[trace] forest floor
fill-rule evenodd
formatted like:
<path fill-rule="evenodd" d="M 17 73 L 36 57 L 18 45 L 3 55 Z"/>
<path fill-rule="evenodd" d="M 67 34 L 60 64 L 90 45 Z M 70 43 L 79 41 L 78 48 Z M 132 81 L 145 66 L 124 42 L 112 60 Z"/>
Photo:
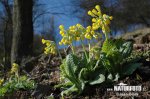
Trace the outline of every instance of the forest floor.
<path fill-rule="evenodd" d="M 132 75 L 119 80 L 116 82 L 112 84 L 107 84 L 103 83 L 99 85 L 92 86 L 87 87 L 84 92 L 80 95 L 79 96 L 75 95 L 70 96 L 66 96 L 65 99 L 150 99 L 150 76 L 149 78 L 150 72 L 150 59 L 146 59 L 148 60 L 138 60 L 142 63 L 143 63 L 141 67 L 136 70 Z M 29 70 L 28 72 L 30 76 L 37 84 L 36 88 L 34 90 L 28 91 L 23 90 L 19 91 L 19 94 L 17 94 L 17 98 L 15 95 L 15 99 L 29 99 L 28 97 L 30 97 L 30 99 L 52 99 L 54 98 L 49 98 L 47 97 L 51 95 L 55 98 L 53 99 L 60 99 L 61 95 L 60 94 L 62 90 L 58 88 L 54 88 L 54 86 L 60 83 L 60 71 L 59 66 L 61 65 L 61 61 L 59 57 L 49 57 L 41 55 L 43 56 L 39 58 L 38 59 L 33 67 L 30 72 Z M 121 83 L 128 84 L 125 86 L 141 86 L 141 91 L 129 92 L 119 91 L 114 91 L 114 86 L 119 86 L 117 85 Z M 125 96 L 119 96 L 118 92 L 119 93 L 126 94 Z M 13 99 L 11 98 L 5 97 L 4 99 Z"/>
<path fill-rule="evenodd" d="M 120 80 L 119 81 L 114 83 L 111 85 L 106 84 L 98 85 L 90 87 L 90 86 L 79 96 L 75 96 L 65 97 L 65 99 L 150 99 L 150 76 L 149 78 L 150 72 L 150 61 L 147 61 L 139 60 L 142 61 L 143 65 L 138 69 L 130 76 Z M 43 64 L 47 62 L 41 62 L 37 65 L 37 67 L 33 69 L 31 73 L 35 80 L 37 80 L 37 82 L 40 82 L 38 87 L 37 88 L 32 94 L 33 96 L 42 98 L 40 97 L 48 96 L 52 94 L 54 95 L 55 99 L 59 99 L 60 97 L 60 95 L 61 89 L 55 89 L 54 86 L 55 85 L 59 83 L 60 74 L 59 67 L 60 63 L 59 58 L 56 58 L 56 57 L 49 63 L 45 64 Z M 127 96 L 118 96 L 117 93 L 119 93 L 112 90 L 110 92 L 110 90 L 108 91 L 109 88 L 113 89 L 114 87 L 115 86 L 119 84 L 119 83 L 123 83 L 128 85 L 129 86 L 141 86 L 142 90 L 139 92 L 131 92 L 133 93 L 127 92 L 121 92 Z M 134 97 L 134 94 L 138 94 L 137 96 L 135 95 Z M 133 94 L 133 96 L 131 95 L 129 94 Z M 45 59 L 43 60 L 45 61 Z M 132 98 L 133 97 L 135 98 Z"/>

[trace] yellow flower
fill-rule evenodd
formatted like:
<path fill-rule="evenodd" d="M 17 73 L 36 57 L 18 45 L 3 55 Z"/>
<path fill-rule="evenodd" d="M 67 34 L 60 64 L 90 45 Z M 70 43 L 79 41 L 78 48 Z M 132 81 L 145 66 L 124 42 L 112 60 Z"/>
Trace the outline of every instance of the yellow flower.
<path fill-rule="evenodd" d="M 97 5 L 94 7 L 100 12 L 101 12 L 100 7 L 101 6 Z"/>
<path fill-rule="evenodd" d="M 19 65 L 15 63 L 12 64 L 11 73 L 17 73 L 18 71 Z"/>
<path fill-rule="evenodd" d="M 43 49 L 45 50 L 44 53 L 47 54 L 56 54 L 56 44 L 55 45 L 54 41 L 47 40 L 46 39 L 44 44 L 47 46 Z M 55 51 L 51 51 L 51 50 L 55 50 Z"/>
<path fill-rule="evenodd" d="M 0 79 L 0 86 L 3 84 L 4 80 L 5 79 Z"/>
<path fill-rule="evenodd" d="M 113 18 L 113 16 L 110 16 L 109 19 L 112 20 Z"/>
<path fill-rule="evenodd" d="M 60 30 L 63 30 L 64 28 L 63 24 L 62 26 L 61 24 L 59 27 Z"/>
<path fill-rule="evenodd" d="M 98 14 L 96 15 L 101 16 L 101 9 L 99 5 L 96 5 L 95 8 L 98 12 Z"/>
<path fill-rule="evenodd" d="M 47 51 L 49 49 L 46 47 L 43 49 Z"/>
<path fill-rule="evenodd" d="M 87 30 L 91 30 L 91 26 L 89 26 L 88 25 Z"/>
<path fill-rule="evenodd" d="M 92 22 L 96 22 L 97 21 L 95 17 L 94 19 L 93 17 Z"/>
<path fill-rule="evenodd" d="M 83 26 L 80 24 L 76 24 L 77 27 L 80 28 Z"/>
<path fill-rule="evenodd" d="M 95 13 L 93 14 L 98 15 L 98 12 L 94 9 L 93 8 L 92 13 Z"/>
<path fill-rule="evenodd" d="M 61 42 L 65 42 L 65 41 L 64 37 L 61 41 Z"/>
<path fill-rule="evenodd" d="M 88 11 L 88 15 L 89 15 L 93 17 L 97 17 L 91 12 L 93 11 Z"/>
<path fill-rule="evenodd" d="M 64 36 L 65 35 L 64 31 L 60 31 L 61 36 Z"/>
<path fill-rule="evenodd" d="M 103 18 L 107 18 L 107 15 L 105 14 L 103 14 Z"/>
<path fill-rule="evenodd" d="M 91 34 L 94 35 L 96 33 L 93 31 L 91 31 Z"/>
<path fill-rule="evenodd" d="M 72 26 L 72 29 L 76 29 L 76 27 L 74 26 Z"/>
<path fill-rule="evenodd" d="M 85 38 L 90 39 L 92 38 L 90 34 L 85 34 Z"/>
<path fill-rule="evenodd" d="M 109 25 L 110 24 L 110 20 L 108 19 L 107 19 L 104 21 L 105 25 Z"/>
<path fill-rule="evenodd" d="M 66 39 L 63 43 L 65 45 L 69 44 L 68 43 Z"/>
<path fill-rule="evenodd" d="M 93 25 L 92 28 L 92 30 L 97 30 L 98 28 L 98 27 Z"/>
<path fill-rule="evenodd" d="M 64 43 L 60 42 L 59 41 L 59 45 L 62 45 Z"/>
<path fill-rule="evenodd" d="M 46 46 L 50 46 L 51 44 L 51 42 L 47 41 L 46 44 Z"/>
<path fill-rule="evenodd" d="M 76 37 L 76 40 L 79 41 L 80 39 L 80 37 Z"/>
<path fill-rule="evenodd" d="M 101 19 L 98 19 L 97 22 L 101 24 L 102 20 L 101 22 Z"/>
<path fill-rule="evenodd" d="M 75 30 L 76 27 L 74 26 L 70 26 L 69 29 L 71 30 Z"/>
<path fill-rule="evenodd" d="M 96 30 L 100 28 L 98 27 L 101 27 L 101 22 L 100 24 L 97 20 L 97 22 L 92 24 L 92 30 Z"/>
<path fill-rule="evenodd" d="M 45 44 L 46 42 L 46 40 L 42 39 L 42 43 Z"/>

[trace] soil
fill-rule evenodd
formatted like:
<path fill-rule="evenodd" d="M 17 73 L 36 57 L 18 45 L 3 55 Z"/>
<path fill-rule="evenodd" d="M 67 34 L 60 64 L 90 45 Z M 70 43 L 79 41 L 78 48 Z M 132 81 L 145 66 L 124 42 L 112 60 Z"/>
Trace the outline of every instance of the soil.
<path fill-rule="evenodd" d="M 112 84 L 104 84 L 92 86 L 88 86 L 82 94 L 80 95 L 65 96 L 65 99 L 150 99 L 150 76 L 149 78 L 150 72 L 150 61 L 142 60 L 141 60 L 143 64 L 140 68 L 135 71 L 132 75 L 119 80 L 119 81 Z M 53 87 L 58 84 L 60 80 L 59 81 L 60 76 L 60 72 L 59 67 L 61 63 L 60 58 L 51 56 L 47 57 L 46 56 L 42 56 L 42 57 L 38 59 L 38 63 L 36 63 L 35 67 L 29 72 L 31 79 L 33 79 L 36 81 L 37 85 L 35 89 L 36 90 L 26 91 L 22 90 L 15 92 L 14 97 L 6 97 L 3 99 L 44 99 L 48 99 L 47 97 L 51 95 L 53 95 L 55 99 L 60 99 L 60 97 L 61 89 L 57 89 Z M 116 85 L 120 83 L 123 83 L 128 85 L 131 86 L 142 86 L 142 90 L 141 92 L 137 92 L 138 94 L 138 96 L 117 96 L 117 92 L 108 89 L 111 89 Z"/>
<path fill-rule="evenodd" d="M 150 61 L 146 61 L 140 60 L 143 62 L 143 66 L 141 67 L 132 74 L 131 76 L 121 79 L 113 84 L 105 84 L 93 86 L 89 86 L 89 87 L 85 89 L 84 93 L 83 93 L 79 96 L 73 95 L 68 97 L 67 95 L 65 98 L 66 99 L 150 99 L 150 76 L 149 78 L 150 70 Z M 51 62 L 47 62 L 47 64 L 43 64 L 46 60 L 44 59 L 38 63 L 37 67 L 33 70 L 32 71 L 31 75 L 36 77 L 34 79 L 38 81 L 39 83 L 38 87 L 32 92 L 32 97 L 36 99 L 42 99 L 42 97 L 50 96 L 52 93 L 55 98 L 55 99 L 59 99 L 60 97 L 60 95 L 61 89 L 55 89 L 54 86 L 55 85 L 59 83 L 59 78 L 60 74 L 59 67 L 61 63 L 57 57 L 53 58 Z M 117 97 L 116 92 L 106 90 L 109 88 L 113 88 L 115 84 L 116 85 L 120 83 L 124 83 L 130 86 L 142 86 L 142 91 L 140 92 L 138 92 L 138 96 L 118 96 Z M 43 89 L 45 91 L 42 91 Z M 40 89 L 41 91 L 39 91 Z M 48 75 L 49 74 L 51 75 Z"/>

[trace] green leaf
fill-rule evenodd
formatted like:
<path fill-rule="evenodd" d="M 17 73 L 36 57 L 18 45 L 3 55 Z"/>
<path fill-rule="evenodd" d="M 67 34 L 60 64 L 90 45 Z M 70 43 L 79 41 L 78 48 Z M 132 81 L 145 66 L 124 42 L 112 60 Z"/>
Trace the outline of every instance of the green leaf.
<path fill-rule="evenodd" d="M 127 64 L 129 65 L 124 66 L 123 71 L 123 75 L 131 75 L 137 68 L 141 66 L 141 63 L 130 63 L 132 64 Z"/>
<path fill-rule="evenodd" d="M 118 80 L 120 77 L 118 73 L 115 75 L 115 79 L 112 81 L 118 81 Z"/>
<path fill-rule="evenodd" d="M 68 90 L 63 91 L 63 93 L 68 94 L 74 92 L 72 91 L 78 90 L 78 92 L 81 92 L 84 84 L 78 79 L 79 71 L 80 70 L 79 67 L 79 60 L 77 56 L 73 54 L 69 54 L 63 62 L 63 65 L 62 63 L 60 70 L 61 68 L 61 75 L 64 79 L 65 83 L 63 84 L 56 87 L 60 87 L 59 86 L 62 88 L 62 87 L 66 89 Z M 68 86 L 68 83 L 70 84 L 71 82 L 71 84 L 72 85 Z M 69 86 L 70 88 L 68 89 Z M 75 87 L 75 90 L 74 89 Z"/>
<path fill-rule="evenodd" d="M 113 80 L 113 75 L 111 74 L 109 74 L 107 78 L 110 80 Z"/>
<path fill-rule="evenodd" d="M 136 79 L 138 80 L 142 80 L 142 77 L 138 74 L 136 72 Z"/>
<path fill-rule="evenodd" d="M 64 88 L 65 88 L 69 86 L 69 87 L 74 85 L 73 84 L 73 83 L 69 81 L 68 80 L 67 82 L 60 84 L 53 86 L 56 88 L 61 88 L 59 87 Z"/>
<path fill-rule="evenodd" d="M 109 74 L 107 77 L 108 80 L 112 82 L 113 81 L 118 81 L 119 77 L 119 76 L 118 72 L 116 75 Z"/>
<path fill-rule="evenodd" d="M 105 69 L 109 71 L 112 71 L 113 67 L 112 69 L 113 65 L 112 64 L 106 55 L 107 54 L 101 53 L 101 61 Z"/>
<path fill-rule="evenodd" d="M 73 92 L 77 92 L 78 90 L 74 84 L 73 86 L 64 91 L 61 92 L 61 96 L 64 96 L 64 94 L 67 95 L 71 94 Z"/>
<path fill-rule="evenodd" d="M 22 83 L 18 83 L 16 84 L 15 85 L 15 86 L 17 89 L 22 88 L 24 89 L 24 85 L 23 87 Z"/>
<path fill-rule="evenodd" d="M 131 42 L 125 42 L 121 47 L 119 50 L 122 54 L 122 57 L 125 58 L 129 57 L 132 51 L 133 47 L 133 43 Z"/>
<path fill-rule="evenodd" d="M 105 76 L 102 74 L 101 74 L 98 76 L 93 80 L 88 83 L 91 85 L 99 84 L 105 81 Z"/>
<path fill-rule="evenodd" d="M 67 54 L 66 61 L 66 66 L 64 68 L 67 75 L 72 77 L 76 78 L 75 72 L 77 69 L 77 64 L 76 66 L 78 59 L 77 61 L 77 57 L 75 55 L 71 54 L 69 54 L 68 56 Z"/>
<path fill-rule="evenodd" d="M 87 83 L 88 81 L 87 82 L 88 77 L 87 79 L 89 73 L 87 69 L 88 68 L 85 68 L 81 69 L 81 70 L 79 74 L 79 80 L 82 82 Z"/>
<path fill-rule="evenodd" d="M 19 77 L 19 80 L 22 81 L 23 81 L 27 80 L 27 76 L 24 75 L 24 76 Z"/>
<path fill-rule="evenodd" d="M 7 87 L 3 87 L 1 88 L 0 89 L 0 96 L 4 96 L 6 93 L 8 89 Z"/>
<path fill-rule="evenodd" d="M 102 52 L 107 53 L 111 50 L 109 49 L 112 49 L 114 45 L 112 41 L 113 40 L 105 40 L 102 47 Z"/>

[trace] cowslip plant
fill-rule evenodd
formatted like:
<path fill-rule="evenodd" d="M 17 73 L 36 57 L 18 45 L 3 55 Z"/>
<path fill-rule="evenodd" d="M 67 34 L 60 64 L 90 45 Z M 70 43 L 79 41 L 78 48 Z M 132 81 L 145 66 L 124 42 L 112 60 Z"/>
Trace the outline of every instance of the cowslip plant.
<path fill-rule="evenodd" d="M 105 77 L 105 71 L 102 70 L 105 70 L 101 67 L 97 65 L 99 65 L 99 61 L 93 60 L 92 59 L 89 63 L 86 59 L 85 55 L 84 55 L 81 57 L 77 57 L 77 56 L 73 54 L 68 54 L 70 55 L 67 55 L 66 59 L 64 59 L 63 63 L 60 67 L 61 71 L 61 81 L 64 83 L 56 86 L 59 87 L 66 89 L 66 90 L 61 93 L 63 97 L 63 93 L 64 94 L 68 95 L 73 92 L 77 92 L 78 94 L 82 93 L 87 85 L 91 85 L 100 84 L 107 80 L 117 81 L 116 80 L 118 79 L 119 75 L 118 74 L 114 75 L 117 77 L 113 77 L 112 74 L 106 75 Z"/>
<path fill-rule="evenodd" d="M 18 69 L 19 65 L 15 63 L 13 63 L 10 73 L 10 77 L 9 77 L 6 79 L 5 80 L 3 79 L 0 80 L 0 96 L 3 96 L 14 93 L 16 91 L 21 90 L 19 89 L 29 90 L 33 89 L 35 87 L 35 83 L 34 81 L 29 79 L 27 76 L 23 75 L 24 76 L 19 76 Z"/>
<path fill-rule="evenodd" d="M 62 37 L 62 39 L 59 43 L 60 45 L 64 44 L 65 45 L 71 45 L 71 48 L 74 41 L 81 41 L 82 46 L 84 50 L 84 54 L 81 55 L 81 57 L 78 57 L 74 51 L 73 47 L 72 49 L 73 53 L 66 56 L 60 67 L 61 73 L 61 81 L 64 83 L 59 85 L 58 86 L 67 90 L 62 91 L 61 95 L 65 94 L 67 95 L 73 92 L 77 92 L 78 94 L 82 93 L 87 85 L 91 85 L 100 84 L 107 80 L 116 81 L 119 77 L 119 76 L 116 72 L 116 74 L 114 77 L 111 73 L 107 74 L 106 73 L 104 70 L 106 68 L 103 68 L 101 60 L 100 60 L 100 49 L 98 48 L 91 48 L 90 41 L 90 40 L 95 39 L 97 39 L 101 37 L 101 34 L 97 32 L 101 27 L 103 33 L 104 33 L 106 39 L 108 38 L 107 33 L 110 32 L 109 26 L 111 19 L 112 21 L 112 16 L 109 16 L 105 14 L 102 15 L 100 8 L 101 7 L 97 5 L 93 10 L 88 12 L 88 14 L 94 17 L 92 20 L 93 23 L 92 26 L 87 26 L 85 29 L 82 25 L 78 24 L 73 26 L 70 26 L 68 30 L 65 30 L 63 25 L 60 25 L 60 33 Z M 86 38 L 89 42 L 89 50 L 87 51 L 83 42 Z M 92 56 L 94 55 L 99 55 L 99 56 L 95 57 L 93 58 Z"/>
<path fill-rule="evenodd" d="M 109 38 L 110 26 L 109 28 L 110 23 L 113 18 L 113 17 L 102 13 L 99 5 L 96 5 L 94 9 L 90 11 L 88 11 L 88 16 L 89 14 L 92 18 L 92 24 L 91 26 L 83 27 L 82 25 L 78 24 L 69 27 L 69 29 L 65 29 L 63 25 L 59 25 L 60 33 L 62 37 L 61 41 L 58 43 L 61 45 L 66 45 L 71 46 L 72 52 L 72 53 L 67 55 L 65 59 L 62 62 L 61 66 L 60 67 L 61 73 L 60 77 L 61 83 L 55 87 L 60 87 L 64 90 L 61 93 L 62 97 L 64 94 L 68 95 L 74 92 L 81 94 L 84 90 L 86 86 L 91 85 L 100 84 L 104 82 L 111 82 L 116 81 L 121 77 L 123 76 L 132 74 L 135 69 L 141 65 L 139 63 L 135 63 L 129 62 L 126 67 L 123 61 L 131 55 L 133 44 L 130 42 L 126 42 L 121 39 L 119 39 L 113 40 Z M 101 48 L 98 46 L 91 47 L 91 40 L 100 38 L 103 34 L 105 38 L 105 39 L 103 44 Z M 80 41 L 84 51 L 80 56 L 78 56 L 74 49 L 73 42 L 75 42 L 76 41 Z M 88 45 L 89 45 L 88 51 L 86 48 L 84 43 L 83 42 L 85 39 L 89 41 Z M 103 31 L 101 32 L 103 33 L 98 33 L 99 30 Z M 51 50 L 54 48 L 50 48 Z"/>

